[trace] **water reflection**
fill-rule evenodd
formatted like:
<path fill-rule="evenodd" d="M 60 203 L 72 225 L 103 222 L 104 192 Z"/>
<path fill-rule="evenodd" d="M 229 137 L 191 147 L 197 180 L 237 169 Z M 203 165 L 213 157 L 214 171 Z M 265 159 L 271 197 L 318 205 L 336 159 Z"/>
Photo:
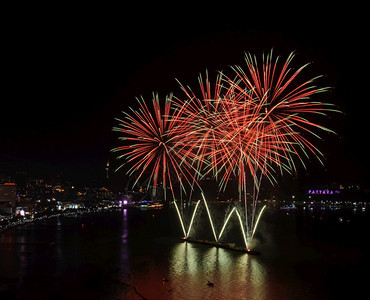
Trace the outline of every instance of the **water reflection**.
<path fill-rule="evenodd" d="M 123 216 L 122 233 L 122 243 L 127 243 L 128 231 L 128 224 L 127 213 L 127 209 L 125 209 L 127 208 L 123 209 Z"/>
<path fill-rule="evenodd" d="M 162 228 L 168 228 L 168 215 L 132 210 L 124 210 L 75 218 L 64 218 L 31 224 L 9 230 L 0 235 L 0 279 L 0 288 L 16 293 L 23 291 L 18 299 L 33 292 L 35 299 L 49 298 L 54 299 L 141 299 L 137 292 L 147 299 L 306 299 L 329 299 L 333 294 L 341 295 L 343 291 L 350 290 L 352 294 L 355 286 L 360 296 L 366 286 L 366 277 L 362 276 L 360 270 L 367 270 L 370 264 L 367 253 L 359 244 L 363 239 L 363 228 L 369 228 L 369 218 L 336 212 L 319 219 L 313 212 L 296 210 L 288 216 L 278 210 L 273 214 L 266 214 L 256 238 L 262 255 L 256 256 L 205 245 L 182 242 Z M 351 217 L 351 222 L 338 222 L 340 215 L 345 221 Z M 207 280 L 214 282 L 214 287 L 207 286 Z M 346 245 L 342 246 L 343 236 L 346 236 Z M 351 236 L 356 243 L 351 245 Z M 7 299 L 0 294 L 0 299 Z M 228 236 L 232 241 L 236 238 Z"/>
<path fill-rule="evenodd" d="M 123 281 L 126 281 L 129 276 L 130 272 L 130 255 L 129 248 L 127 242 L 129 231 L 128 226 L 128 222 L 127 209 L 123 209 L 122 214 L 122 226 L 121 239 L 121 243 L 119 261 L 120 271 L 122 278 Z"/>
<path fill-rule="evenodd" d="M 229 250 L 184 242 L 173 246 L 169 261 L 169 271 L 172 283 L 174 280 L 176 287 L 172 293 L 180 297 L 201 299 L 209 297 L 220 299 L 226 295 L 228 299 L 243 299 L 249 297 L 261 299 L 265 298 L 264 290 L 266 286 L 266 272 L 263 265 L 260 261 L 260 257 L 250 257 L 248 254 L 230 251 Z M 205 284 L 209 280 L 215 283 L 213 287 L 209 287 Z"/>
<path fill-rule="evenodd" d="M 170 274 L 173 276 L 182 275 L 183 271 L 187 269 L 187 263 L 186 259 L 187 255 L 187 243 L 179 243 L 178 245 L 173 247 L 172 256 L 170 259 Z"/>

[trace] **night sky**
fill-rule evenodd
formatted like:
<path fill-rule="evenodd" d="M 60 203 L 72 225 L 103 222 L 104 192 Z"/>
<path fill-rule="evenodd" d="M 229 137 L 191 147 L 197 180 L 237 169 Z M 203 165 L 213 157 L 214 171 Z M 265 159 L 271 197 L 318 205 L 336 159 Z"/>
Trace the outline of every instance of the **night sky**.
<path fill-rule="evenodd" d="M 256 9 L 246 6 L 222 7 L 212 10 L 189 6 L 185 8 L 161 7 L 130 6 L 121 8 L 81 7 L 13 7 L 3 11 L 6 22 L 2 29 L 2 102 L 0 140 L 0 173 L 23 169 L 40 176 L 53 176 L 59 173 L 79 184 L 102 183 L 105 173 L 105 165 L 108 160 L 115 166 L 113 155 L 108 152 L 117 145 L 117 134 L 111 131 L 122 111 L 135 104 L 135 97 L 142 96 L 149 101 L 153 90 L 163 97 L 169 93 L 182 94 L 174 78 L 195 87 L 198 74 L 208 69 L 211 76 L 222 70 L 228 70 L 230 65 L 243 64 L 244 50 L 260 55 L 274 47 L 274 53 L 285 58 L 292 50 L 296 51 L 295 67 L 308 62 L 314 63 L 305 71 L 308 76 L 325 75 L 320 84 L 333 87 L 323 100 L 337 105 L 344 115 L 332 114 L 327 124 L 339 135 L 322 134 L 324 141 L 319 144 L 326 157 L 324 168 L 313 160 L 299 176 L 301 182 L 318 182 L 358 183 L 366 187 L 370 181 L 367 139 L 369 135 L 368 58 L 368 34 L 364 8 L 347 6 L 323 8 L 316 6 L 304 8 L 275 7 Z M 116 174 L 116 178 L 122 178 L 124 174 Z"/>

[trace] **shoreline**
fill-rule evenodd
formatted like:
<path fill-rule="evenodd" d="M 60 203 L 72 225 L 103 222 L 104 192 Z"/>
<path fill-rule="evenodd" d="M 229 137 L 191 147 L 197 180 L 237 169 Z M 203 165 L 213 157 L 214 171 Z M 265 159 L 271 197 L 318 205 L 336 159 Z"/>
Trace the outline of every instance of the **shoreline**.
<path fill-rule="evenodd" d="M 59 213 L 55 213 L 48 215 L 44 215 L 40 217 L 30 218 L 26 218 L 18 220 L 14 222 L 9 222 L 8 224 L 4 225 L 0 225 L 0 234 L 1 234 L 5 232 L 9 229 L 19 226 L 39 221 L 47 219 L 55 218 L 60 217 L 66 217 L 76 215 L 82 215 L 91 213 L 104 212 L 108 210 L 114 210 L 117 208 L 111 208 L 107 209 L 85 209 L 83 210 L 79 209 L 75 211 L 63 211 Z"/>

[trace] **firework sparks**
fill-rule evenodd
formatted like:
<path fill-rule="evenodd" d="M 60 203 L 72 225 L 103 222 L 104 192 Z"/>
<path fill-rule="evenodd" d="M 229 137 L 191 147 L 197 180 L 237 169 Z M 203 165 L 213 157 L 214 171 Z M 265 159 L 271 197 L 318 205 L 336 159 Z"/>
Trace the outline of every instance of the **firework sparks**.
<path fill-rule="evenodd" d="M 181 110 L 171 111 L 172 100 L 172 96 L 166 96 L 163 112 L 160 105 L 158 95 L 153 95 L 152 103 L 153 105 L 153 112 L 148 106 L 143 98 L 138 99 L 139 109 L 135 110 L 131 109 L 132 115 L 124 112 L 125 120 L 117 119 L 119 122 L 119 126 L 112 129 L 124 135 L 119 138 L 126 143 L 112 150 L 114 152 L 124 152 L 117 158 L 126 160 L 119 168 L 126 164 L 131 165 L 127 173 L 130 176 L 137 174 L 137 178 L 134 185 L 142 178 L 145 172 L 149 174 L 148 186 L 158 187 L 158 179 L 161 179 L 161 183 L 164 190 L 169 186 L 173 192 L 173 174 L 175 174 L 175 178 L 182 183 L 189 180 L 190 173 L 185 158 L 191 155 L 179 152 L 179 147 L 175 148 L 174 146 L 180 144 L 178 131 L 180 127 L 176 124 L 181 115 Z"/>
<path fill-rule="evenodd" d="M 255 222 L 255 218 L 259 192 L 262 178 L 266 178 L 272 183 L 276 182 L 275 171 L 296 173 L 296 159 L 304 166 L 304 158 L 313 155 L 321 162 L 322 154 L 309 137 L 320 138 L 317 131 L 333 132 L 317 122 L 313 115 L 324 115 L 335 110 L 333 105 L 313 100 L 314 96 L 324 93 L 328 88 L 319 88 L 314 84 L 320 76 L 304 80 L 303 72 L 309 64 L 304 65 L 295 70 L 291 65 L 295 55 L 291 53 L 285 61 L 274 57 L 272 49 L 267 55 L 262 55 L 262 62 L 249 53 L 245 54 L 246 70 L 239 66 L 232 67 L 233 76 L 229 77 L 220 72 L 213 85 L 206 72 L 206 77 L 199 76 L 199 94 L 193 92 L 191 88 L 180 85 L 186 99 L 167 96 L 162 111 L 157 94 L 153 96 L 153 113 L 142 98 L 138 100 L 139 110 L 131 110 L 132 115 L 125 113 L 125 120 L 119 120 L 120 126 L 113 129 L 124 135 L 120 139 L 127 143 L 112 150 L 124 153 L 117 158 L 124 158 L 126 163 L 131 165 L 128 175 L 137 174 L 136 184 L 147 172 L 152 186 L 157 186 L 160 179 L 164 189 L 169 185 L 174 199 L 173 180 L 180 182 L 181 188 L 185 190 L 184 183 L 188 183 L 192 190 L 204 176 L 210 173 L 218 180 L 220 190 L 225 190 L 230 178 L 238 178 L 239 198 L 244 200 L 244 216 L 235 208 L 230 212 L 218 237 L 205 199 L 202 194 L 216 242 L 220 239 L 227 223 L 233 213 L 237 213 L 246 247 L 250 244 L 265 206 L 261 210 Z M 247 201 L 247 175 L 253 179 L 253 196 L 249 209 Z M 189 235 L 198 206 L 198 202 L 193 214 L 187 234 L 176 202 L 175 204 L 185 236 Z"/>

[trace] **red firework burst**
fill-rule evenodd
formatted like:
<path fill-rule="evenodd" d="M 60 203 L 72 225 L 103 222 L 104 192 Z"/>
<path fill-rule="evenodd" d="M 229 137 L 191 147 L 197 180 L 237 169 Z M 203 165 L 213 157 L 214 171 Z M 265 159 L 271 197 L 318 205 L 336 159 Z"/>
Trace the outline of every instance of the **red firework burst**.
<path fill-rule="evenodd" d="M 123 134 L 119 139 L 124 141 L 124 145 L 114 148 L 112 152 L 123 152 L 118 158 L 126 160 L 119 168 L 126 164 L 131 165 L 127 173 L 131 176 L 136 174 L 137 178 L 134 184 L 135 186 L 146 172 L 148 176 L 148 186 L 157 187 L 160 179 L 164 191 L 169 186 L 173 193 L 173 179 L 175 178 L 182 184 L 183 180 L 189 182 L 189 176 L 192 176 L 189 171 L 190 166 L 185 159 L 192 156 L 188 153 L 182 153 L 180 139 L 185 129 L 183 122 L 180 127 L 178 123 L 181 118 L 182 111 L 172 109 L 172 95 L 165 98 L 163 112 L 157 95 L 153 95 L 152 102 L 153 110 L 149 108 L 143 98 L 138 99 L 139 109 L 137 110 L 131 109 L 132 115 L 124 112 L 125 118 L 122 120 L 118 118 L 119 126 L 112 129 Z"/>
<path fill-rule="evenodd" d="M 329 88 L 317 88 L 314 83 L 318 77 L 307 80 L 301 80 L 301 74 L 308 64 L 294 70 L 290 66 L 295 54 L 290 54 L 284 62 L 280 63 L 279 57 L 274 60 L 272 50 L 269 54 L 262 56 L 262 63 L 249 53 L 245 54 L 246 71 L 239 66 L 233 67 L 234 77 L 228 77 L 220 73 L 213 86 L 206 73 L 205 80 L 199 76 L 200 95 L 198 96 L 188 87 L 180 85 L 185 94 L 186 99 L 166 97 L 163 114 L 157 96 L 153 98 L 154 115 L 148 108 L 143 99 L 139 100 L 139 111 L 132 110 L 133 116 L 125 113 L 126 117 L 115 130 L 124 134 L 122 138 L 128 143 L 113 150 L 125 153 L 119 158 L 125 158 L 127 163 L 133 164 L 128 174 L 138 173 L 138 181 L 146 170 L 151 170 L 150 176 L 155 186 L 160 176 L 164 186 L 171 185 L 171 171 L 179 181 L 193 182 L 211 172 L 219 179 L 221 188 L 225 187 L 231 176 L 238 176 L 240 188 L 246 184 L 245 173 L 251 174 L 257 188 L 260 174 L 268 178 L 271 182 L 275 182 L 274 171 L 277 166 L 280 171 L 294 172 L 296 168 L 294 163 L 296 156 L 304 166 L 303 157 L 312 153 L 320 160 L 321 153 L 308 138 L 307 134 L 318 137 L 316 130 L 332 131 L 310 119 L 310 115 L 324 115 L 329 111 L 335 111 L 332 105 L 311 100 L 312 96 L 325 92 Z"/>

